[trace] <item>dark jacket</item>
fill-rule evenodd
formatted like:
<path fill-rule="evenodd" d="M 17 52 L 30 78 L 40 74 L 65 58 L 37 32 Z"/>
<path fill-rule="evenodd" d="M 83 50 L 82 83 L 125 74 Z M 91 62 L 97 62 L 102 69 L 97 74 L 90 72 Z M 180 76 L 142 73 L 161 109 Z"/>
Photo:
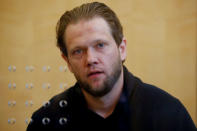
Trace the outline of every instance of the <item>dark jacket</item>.
<path fill-rule="evenodd" d="M 135 77 L 124 67 L 124 87 L 127 91 L 128 95 L 127 96 L 129 104 L 128 111 L 129 109 L 128 116 L 129 116 L 130 128 L 131 131 L 196 131 L 195 125 L 187 111 L 178 99 L 175 98 L 164 91 L 154 86 L 144 83 L 139 79 Z M 75 131 L 75 118 L 78 119 L 75 115 L 78 111 L 78 107 L 83 103 L 78 95 L 82 93 L 77 83 L 76 85 L 68 89 L 62 93 L 55 96 L 49 101 L 49 103 L 42 107 L 32 115 L 32 122 L 28 126 L 27 131 L 49 130 L 60 131 Z"/>

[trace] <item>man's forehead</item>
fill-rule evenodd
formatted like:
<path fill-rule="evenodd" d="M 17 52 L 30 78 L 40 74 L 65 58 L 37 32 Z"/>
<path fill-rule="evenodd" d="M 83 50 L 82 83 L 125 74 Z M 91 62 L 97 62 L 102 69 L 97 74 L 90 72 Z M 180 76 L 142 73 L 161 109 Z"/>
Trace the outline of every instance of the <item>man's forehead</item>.
<path fill-rule="evenodd" d="M 110 29 L 107 23 L 103 18 L 99 17 L 94 17 L 96 18 L 88 19 L 89 20 L 83 19 L 81 20 L 76 23 L 69 24 L 65 32 L 65 37 L 63 38 L 66 38 L 66 43 L 69 43 L 74 40 L 81 37 L 82 36 L 86 36 L 86 32 L 88 34 L 100 33 L 102 36 L 103 32 L 105 34 L 109 34 L 111 35 Z M 88 38 L 88 35 L 87 36 Z"/>
<path fill-rule="evenodd" d="M 68 25 L 65 31 L 66 32 L 71 28 L 76 30 L 77 29 L 80 27 L 80 28 L 88 30 L 92 31 L 90 30 L 94 29 L 98 29 L 101 25 L 103 28 L 111 29 L 110 28 L 107 22 L 104 18 L 97 16 L 96 17 L 90 18 L 84 19 L 86 18 L 79 19 L 77 22 L 71 23 Z"/>

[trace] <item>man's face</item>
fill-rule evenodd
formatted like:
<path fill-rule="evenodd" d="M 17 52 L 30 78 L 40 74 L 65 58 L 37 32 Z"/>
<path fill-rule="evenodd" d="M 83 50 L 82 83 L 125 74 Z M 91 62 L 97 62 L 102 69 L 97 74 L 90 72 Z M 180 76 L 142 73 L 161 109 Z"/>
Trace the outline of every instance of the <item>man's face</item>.
<path fill-rule="evenodd" d="M 66 29 L 64 37 L 67 45 L 68 56 L 63 58 L 67 59 L 66 60 L 70 70 L 75 76 L 82 89 L 91 95 L 99 97 L 103 96 L 109 92 L 113 87 L 116 82 L 119 78 L 122 71 L 122 60 L 124 60 L 126 56 L 125 49 L 125 41 L 122 42 L 119 47 L 117 45 L 111 34 L 110 29 L 107 23 L 103 18 L 99 17 L 94 18 L 89 20 L 81 20 L 77 23 L 68 25 L 67 29 Z"/>

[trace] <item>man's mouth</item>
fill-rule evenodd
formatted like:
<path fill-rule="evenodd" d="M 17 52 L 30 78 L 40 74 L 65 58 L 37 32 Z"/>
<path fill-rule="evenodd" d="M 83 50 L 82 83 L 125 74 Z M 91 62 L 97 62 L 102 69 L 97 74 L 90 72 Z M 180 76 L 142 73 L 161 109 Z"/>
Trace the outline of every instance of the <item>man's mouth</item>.
<path fill-rule="evenodd" d="M 92 71 L 94 72 L 90 72 L 88 75 L 88 77 L 97 77 L 105 72 L 99 71 Z"/>

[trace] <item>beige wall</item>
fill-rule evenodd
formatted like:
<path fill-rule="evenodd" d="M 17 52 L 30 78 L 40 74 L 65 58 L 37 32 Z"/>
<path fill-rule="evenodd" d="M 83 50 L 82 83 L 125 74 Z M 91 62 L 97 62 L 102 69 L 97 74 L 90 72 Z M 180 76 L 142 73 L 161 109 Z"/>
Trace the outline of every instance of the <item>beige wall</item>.
<path fill-rule="evenodd" d="M 46 101 L 54 95 L 64 90 L 59 87 L 60 83 L 67 83 L 68 87 L 72 85 L 75 81 L 73 76 L 69 71 L 61 72 L 59 69 L 60 66 L 65 66 L 65 63 L 61 57 L 59 51 L 55 46 L 55 26 L 58 19 L 65 10 L 72 9 L 86 0 L 44 0 L 40 1 L 30 0 L 1 0 L 0 9 L 0 104 L 0 130 L 5 131 L 22 130 L 26 129 L 25 119 L 31 117 L 31 113 L 41 106 L 44 101 Z M 134 74 L 139 77 L 144 81 L 158 86 L 181 100 L 187 109 L 195 122 L 197 117 L 196 111 L 197 101 L 196 96 L 197 92 L 196 88 L 197 58 L 196 50 L 197 36 L 197 0 L 143 0 L 101 0 L 112 8 L 118 15 L 124 27 L 124 33 L 128 43 L 127 48 L 128 56 L 125 64 L 130 70 Z M 16 118 L 16 123 L 12 125 L 7 123 L 9 118 Z M 26 66 L 33 66 L 35 71 L 29 72 L 25 70 Z M 26 89 L 26 83 L 34 83 L 33 89 Z M 42 88 L 43 83 L 50 83 L 51 88 L 47 89 Z M 9 71 L 8 68 L 11 65 L 16 66 L 16 72 Z M 16 83 L 16 89 L 8 88 L 9 83 Z M 44 66 L 50 66 L 51 70 L 47 72 L 42 71 Z M 8 106 L 8 101 L 16 101 L 16 106 Z M 25 105 L 25 101 L 33 101 L 33 106 Z"/>

